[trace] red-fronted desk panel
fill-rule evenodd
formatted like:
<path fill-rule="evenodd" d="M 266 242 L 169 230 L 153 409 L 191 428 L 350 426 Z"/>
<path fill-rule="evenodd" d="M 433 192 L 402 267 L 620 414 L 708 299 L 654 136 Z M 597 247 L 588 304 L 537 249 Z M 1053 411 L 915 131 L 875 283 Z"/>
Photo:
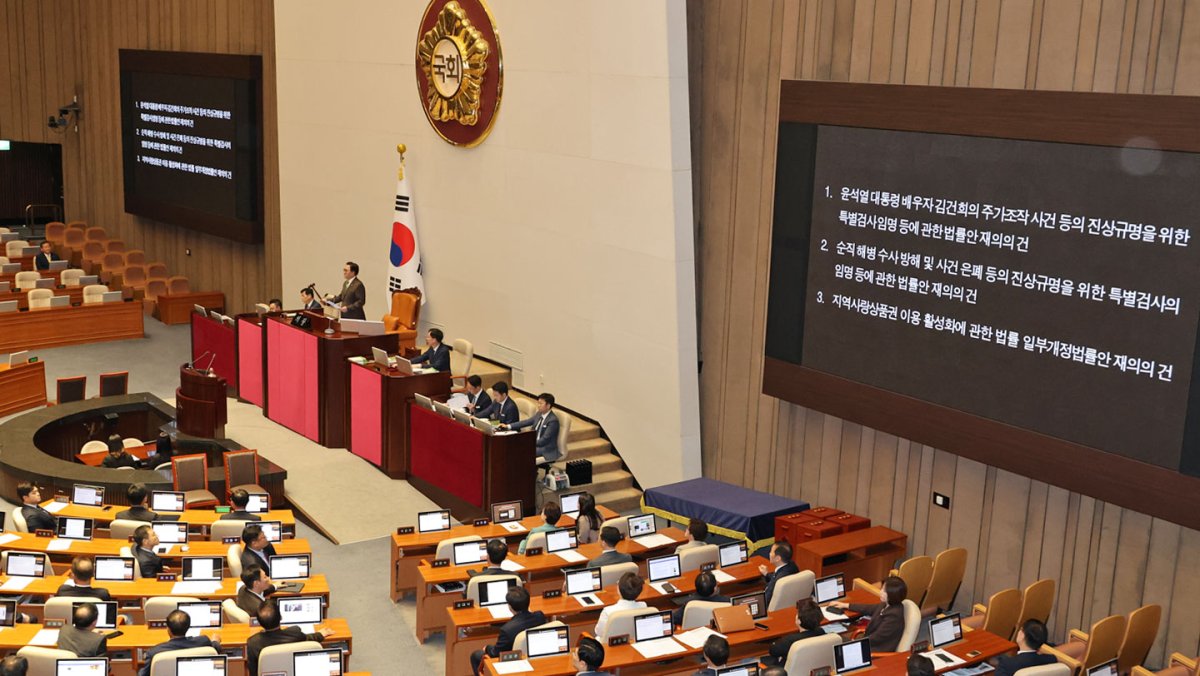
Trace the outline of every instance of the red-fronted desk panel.
<path fill-rule="evenodd" d="M 237 354 L 237 395 L 240 400 L 248 402 L 262 408 L 264 401 L 264 369 L 263 352 L 265 342 L 263 328 L 263 317 L 257 314 L 243 314 L 237 316 L 235 321 L 236 329 L 235 333 Z"/>
<path fill-rule="evenodd" d="M 190 315 L 191 325 L 191 362 L 198 367 L 213 370 L 232 387 L 236 388 L 238 384 L 237 373 L 237 344 L 235 327 L 214 319 L 207 314 L 201 314 L 193 310 Z"/>
<path fill-rule="evenodd" d="M 410 375 L 382 367 L 373 361 L 365 364 L 350 363 L 350 451 L 383 470 L 392 479 L 405 479 L 408 475 L 409 440 L 409 404 L 417 393 L 432 397 L 444 397 L 450 394 L 451 381 L 449 372 Z"/>

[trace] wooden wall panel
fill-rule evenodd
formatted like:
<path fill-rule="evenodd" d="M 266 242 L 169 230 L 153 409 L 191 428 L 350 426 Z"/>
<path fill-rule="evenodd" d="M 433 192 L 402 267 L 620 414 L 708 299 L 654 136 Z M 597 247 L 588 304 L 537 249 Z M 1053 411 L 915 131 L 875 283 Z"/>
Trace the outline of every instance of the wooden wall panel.
<path fill-rule="evenodd" d="M 972 556 L 956 608 L 964 611 L 1000 589 L 1051 576 L 1058 581 L 1058 597 L 1050 625 L 1056 639 L 1111 612 L 1126 612 L 1145 602 L 1164 605 L 1163 626 L 1147 663 L 1157 667 L 1171 650 L 1196 655 L 1200 644 L 1200 533 L 868 428 L 760 395 L 778 88 L 780 78 L 1187 95 L 1200 94 L 1200 3 L 1174 0 L 696 0 L 688 4 L 695 199 L 699 247 L 703 468 L 707 476 L 863 513 L 877 523 L 909 532 L 912 553 L 934 553 L 947 546 L 966 546 Z M 931 506 L 932 490 L 952 496 L 950 512 Z"/>
<path fill-rule="evenodd" d="M 0 0 L 0 41 L 0 138 L 63 145 L 66 218 L 104 226 L 110 234 L 125 240 L 128 248 L 144 248 L 151 259 L 165 261 L 173 274 L 187 275 L 195 289 L 224 291 L 229 312 L 244 311 L 281 291 L 280 236 L 274 50 L 273 0 L 110 0 L 102 3 L 83 0 Z M 118 51 L 125 48 L 263 55 L 263 114 L 265 230 L 263 245 L 246 245 L 124 213 L 120 126 Z M 47 128 L 46 118 L 77 94 L 84 110 L 78 132 L 57 133 Z"/>

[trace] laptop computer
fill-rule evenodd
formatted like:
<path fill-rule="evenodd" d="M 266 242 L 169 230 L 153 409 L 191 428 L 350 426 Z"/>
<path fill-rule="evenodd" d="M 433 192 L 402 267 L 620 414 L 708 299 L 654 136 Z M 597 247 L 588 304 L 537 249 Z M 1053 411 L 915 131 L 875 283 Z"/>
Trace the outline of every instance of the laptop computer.
<path fill-rule="evenodd" d="M 631 539 L 644 536 L 656 534 L 656 527 L 655 518 L 653 514 L 628 517 L 628 534 Z"/>
<path fill-rule="evenodd" d="M 634 619 L 634 642 L 641 642 L 672 637 L 674 630 L 674 624 L 672 620 L 672 612 L 668 610 L 657 613 L 639 616 Z"/>
<path fill-rule="evenodd" d="M 371 350 L 374 362 L 379 365 L 385 367 L 385 368 L 389 366 L 389 359 L 387 351 L 377 347 L 372 347 Z"/>
<path fill-rule="evenodd" d="M 220 581 L 223 577 L 223 557 L 212 557 L 191 556 L 182 558 L 182 581 Z"/>
<path fill-rule="evenodd" d="M 0 293 L 11 293 L 11 282 L 6 281 L 2 281 L 0 284 Z"/>
<path fill-rule="evenodd" d="M 122 291 L 110 291 L 102 293 L 102 303 L 120 302 L 122 299 Z"/>
<path fill-rule="evenodd" d="M 305 596 L 303 597 L 284 597 L 277 599 L 282 626 L 300 626 L 305 633 L 311 633 L 313 625 L 319 624 L 324 618 L 324 610 L 321 596 Z"/>
<path fill-rule="evenodd" d="M 473 427 L 485 435 L 492 436 L 497 432 L 496 427 L 486 420 L 481 419 L 473 416 L 470 421 L 472 426 Z"/>
<path fill-rule="evenodd" d="M 109 661 L 107 657 L 98 657 L 94 658 L 64 658 L 56 660 L 55 676 L 106 676 L 109 672 Z"/>
<path fill-rule="evenodd" d="M 453 419 L 465 425 L 470 426 L 472 416 L 464 410 L 456 409 L 451 409 Z"/>
<path fill-rule="evenodd" d="M 670 594 L 679 590 L 667 581 L 679 577 L 681 572 L 679 555 L 672 554 L 653 558 L 647 560 L 647 574 L 651 587 L 662 593 Z"/>
<path fill-rule="evenodd" d="M 228 655 L 213 655 L 182 657 L 177 658 L 175 676 L 225 676 L 228 672 Z"/>
<path fill-rule="evenodd" d="M 553 554 L 570 563 L 581 563 L 587 560 L 586 556 L 576 551 L 578 544 L 575 529 L 557 529 L 551 531 L 547 531 L 545 535 L 545 549 L 547 554 Z"/>
<path fill-rule="evenodd" d="M 254 307 L 256 314 L 260 315 L 260 316 L 270 312 L 270 305 L 261 303 L 256 303 Z M 200 309 L 197 305 L 197 312 Z"/>
<path fill-rule="evenodd" d="M 270 543 L 277 543 L 282 541 L 282 521 L 259 521 L 252 524 L 259 526 L 267 538 Z"/>
<path fill-rule="evenodd" d="M 8 263 L 6 264 L 0 264 L 0 274 L 14 274 L 21 271 L 21 263 Z"/>
<path fill-rule="evenodd" d="M 563 494 L 560 499 L 560 505 L 562 514 L 569 516 L 573 518 L 577 517 L 580 510 L 580 500 L 584 493 L 582 492 Z"/>
<path fill-rule="evenodd" d="M 483 540 L 455 543 L 453 546 L 453 564 L 457 566 L 475 564 L 487 559 L 487 551 L 486 553 L 487 542 Z"/>
<path fill-rule="evenodd" d="M 25 246 L 21 248 L 21 256 L 27 257 L 32 256 L 36 256 L 39 252 L 39 247 L 33 246 Z"/>
<path fill-rule="evenodd" d="M 56 280 L 53 278 L 46 277 L 35 280 L 35 288 L 54 289 Z"/>
<path fill-rule="evenodd" d="M 98 612 L 96 626 L 97 629 L 116 629 L 117 619 L 117 604 L 115 601 L 107 602 L 92 603 L 96 606 Z M 90 603 L 86 601 L 77 601 L 72 604 L 73 612 L 85 603 Z"/>
<path fill-rule="evenodd" d="M 187 523 L 176 521 L 155 521 L 151 524 L 154 531 L 162 544 L 181 544 L 187 542 Z"/>
<path fill-rule="evenodd" d="M 601 605 L 601 601 L 594 594 L 601 589 L 601 571 L 599 567 L 566 571 L 564 573 L 565 579 L 566 593 L 585 606 Z"/>
<path fill-rule="evenodd" d="M 744 605 L 749 607 L 753 619 L 758 620 L 767 617 L 767 605 L 765 597 L 765 592 L 762 591 L 731 597 L 731 605 Z"/>
<path fill-rule="evenodd" d="M 185 494 L 182 492 L 168 491 L 152 491 L 150 499 L 150 510 L 157 512 L 182 512 L 185 508 Z"/>
<path fill-rule="evenodd" d="M 17 615 L 16 608 L 17 600 L 0 600 L 0 628 L 14 627 Z"/>
<path fill-rule="evenodd" d="M 292 676 L 342 676 L 343 672 L 342 651 L 336 648 L 319 650 L 297 652 L 293 654 L 293 665 Z"/>
<path fill-rule="evenodd" d="M 447 404 L 438 401 L 434 401 L 433 404 L 435 412 L 447 418 L 453 418 L 453 413 L 451 408 Z"/>
<path fill-rule="evenodd" d="M 531 629 L 526 631 L 526 652 L 529 659 L 567 654 L 570 650 L 569 635 L 569 627 L 553 627 L 542 629 Z"/>
<path fill-rule="evenodd" d="M 1095 666 L 1087 670 L 1087 676 L 1118 676 L 1118 659 L 1114 659 Z"/>
<path fill-rule="evenodd" d="M 202 629 L 223 627 L 223 615 L 220 601 L 192 601 L 190 602 L 180 602 L 177 608 L 187 614 L 190 619 L 190 627 L 187 633 L 188 636 L 199 636 Z"/>
<path fill-rule="evenodd" d="M 423 408 L 429 410 L 433 410 L 433 402 L 428 396 L 418 393 L 414 395 L 416 403 Z"/>
<path fill-rule="evenodd" d="M 485 582 L 479 585 L 479 596 L 480 600 L 479 605 L 482 607 L 506 604 L 506 597 L 508 590 L 516 585 L 516 578 L 506 578 L 502 579 Z"/>
<path fill-rule="evenodd" d="M 311 554 L 294 554 L 292 555 L 279 555 L 269 557 L 272 579 L 278 581 L 277 590 L 283 592 L 296 593 L 303 589 L 304 583 L 295 580 L 306 580 L 310 576 L 312 567 Z"/>
<path fill-rule="evenodd" d="M 19 304 L 18 300 L 9 300 L 5 301 L 0 301 L 0 313 L 7 313 L 18 312 L 19 308 Z"/>
<path fill-rule="evenodd" d="M 492 522 L 497 524 L 522 520 L 523 516 L 522 501 L 514 501 L 495 503 L 491 504 L 491 512 Z"/>
<path fill-rule="evenodd" d="M 410 360 L 398 355 L 391 359 L 391 366 L 402 375 L 412 375 L 414 372 L 414 368 Z"/>
<path fill-rule="evenodd" d="M 835 673 L 841 674 L 865 668 L 870 667 L 872 662 L 869 638 L 863 638 L 858 640 L 845 642 L 834 646 Z"/>
<path fill-rule="evenodd" d="M 837 574 L 819 578 L 814 585 L 814 599 L 818 604 L 822 604 L 837 600 L 845 597 L 846 593 L 843 574 Z"/>
<path fill-rule="evenodd" d="M 10 353 L 8 359 L 8 365 L 11 367 L 25 363 L 27 360 L 28 351 L 26 350 Z"/>
<path fill-rule="evenodd" d="M 748 549 L 745 541 L 731 543 L 719 546 L 719 557 L 720 567 L 724 568 L 744 563 L 748 560 Z"/>
<path fill-rule="evenodd" d="M 940 618 L 930 619 L 928 623 L 931 648 L 943 648 L 956 643 L 962 640 L 961 618 L 959 613 L 950 613 Z"/>
<path fill-rule="evenodd" d="M 51 297 L 50 302 L 50 307 L 55 308 L 70 307 L 70 297 L 63 295 L 56 295 Z"/>
<path fill-rule="evenodd" d="M 64 260 L 57 260 L 55 261 L 50 261 L 48 270 L 53 271 L 61 271 L 67 269 L 70 261 Z"/>
<path fill-rule="evenodd" d="M 96 556 L 94 560 L 94 579 L 98 581 L 132 581 L 134 577 L 134 567 L 135 559 L 131 557 L 109 556 Z"/>
<path fill-rule="evenodd" d="M 73 484 L 71 503 L 98 507 L 103 505 L 103 499 L 105 491 L 104 487 L 82 484 Z"/>
<path fill-rule="evenodd" d="M 57 521 L 57 537 L 62 538 L 76 540 L 91 540 L 93 533 L 93 520 L 88 518 L 68 517 L 59 517 Z"/>
<path fill-rule="evenodd" d="M 99 283 L 99 275 L 81 275 L 78 280 L 80 286 L 85 286 L 97 284 Z"/>
<path fill-rule="evenodd" d="M 757 664 L 751 663 L 747 664 L 743 664 L 719 668 L 714 672 L 718 676 L 758 676 L 760 672 Z"/>
<path fill-rule="evenodd" d="M 427 533 L 432 532 L 445 531 L 450 529 L 450 514 L 449 510 L 437 510 L 439 511 L 419 512 L 418 519 L 417 529 L 419 533 Z"/>
<path fill-rule="evenodd" d="M 246 511 L 253 514 L 259 514 L 266 513 L 270 508 L 270 498 L 269 494 L 263 493 L 249 493 L 249 500 L 247 504 Z"/>
<path fill-rule="evenodd" d="M 25 553 L 9 551 L 7 558 L 5 573 L 10 576 L 33 577 L 43 577 L 45 573 L 44 568 L 45 557 L 39 553 Z"/>

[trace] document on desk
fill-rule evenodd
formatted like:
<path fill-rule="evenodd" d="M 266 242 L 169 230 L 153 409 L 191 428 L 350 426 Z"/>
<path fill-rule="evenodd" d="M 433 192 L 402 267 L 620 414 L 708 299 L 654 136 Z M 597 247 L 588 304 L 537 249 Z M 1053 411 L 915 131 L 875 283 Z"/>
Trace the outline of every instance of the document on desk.
<path fill-rule="evenodd" d="M 940 669 L 965 664 L 964 660 L 942 649 L 934 649 L 921 654 L 932 661 L 936 669 Z"/>
<path fill-rule="evenodd" d="M 719 569 L 713 569 L 711 572 L 718 583 L 729 583 L 735 581 L 735 577 Z"/>
<path fill-rule="evenodd" d="M 174 595 L 198 595 L 216 593 L 221 587 L 221 583 L 209 581 L 178 581 L 173 584 L 171 594 Z"/>
<path fill-rule="evenodd" d="M 14 576 L 8 578 L 0 587 L 0 591 L 17 591 L 25 589 L 35 578 L 29 577 L 24 577 Z"/>
<path fill-rule="evenodd" d="M 503 560 L 499 566 L 505 571 L 514 572 L 525 570 L 525 566 L 508 559 Z"/>
<path fill-rule="evenodd" d="M 833 609 L 823 607 L 821 610 L 826 621 L 831 622 L 838 622 L 845 621 L 849 619 L 845 614 L 840 613 Z"/>
<path fill-rule="evenodd" d="M 500 604 L 496 605 L 487 606 L 488 610 L 494 619 L 507 619 L 513 617 L 513 611 L 505 604 Z"/>
<path fill-rule="evenodd" d="M 671 538 L 662 534 L 654 533 L 654 534 L 633 538 L 633 542 L 647 548 L 651 548 L 663 546 L 673 543 Z"/>
<path fill-rule="evenodd" d="M 511 533 L 520 533 L 527 532 L 527 528 L 523 526 L 520 522 L 514 521 L 510 522 L 506 522 L 499 524 L 502 528 Z M 17 539 L 15 535 L 13 539 Z M 4 544 L 1 541 L 0 544 Z"/>
<path fill-rule="evenodd" d="M 632 643 L 632 647 L 636 650 L 644 657 L 650 659 L 678 653 L 684 652 L 688 649 L 679 643 L 674 638 L 668 637 Z"/>
<path fill-rule="evenodd" d="M 65 551 L 70 549 L 73 541 L 69 539 L 63 539 L 57 538 L 49 541 L 46 546 L 46 551 Z"/>
<path fill-rule="evenodd" d="M 29 642 L 29 645 L 40 646 L 57 646 L 59 631 L 58 629 L 42 629 L 37 632 Z"/>
<path fill-rule="evenodd" d="M 512 661 L 502 662 L 496 661 L 492 662 L 492 666 L 496 673 L 502 675 L 534 671 L 531 663 L 527 660 L 510 660 Z"/>
<path fill-rule="evenodd" d="M 569 563 L 587 562 L 587 557 L 574 550 L 568 549 L 563 551 L 554 552 L 555 555 Z"/>
<path fill-rule="evenodd" d="M 10 533 L 7 533 L 0 535 L 0 546 L 20 539 L 22 538 L 18 535 Z"/>
<path fill-rule="evenodd" d="M 993 667 L 985 662 L 967 667 L 962 667 L 946 672 L 946 676 L 978 676 L 995 670 Z"/>
<path fill-rule="evenodd" d="M 49 505 L 44 508 L 47 512 L 53 513 L 57 513 L 61 511 L 67 507 L 69 503 L 65 502 L 54 501 Z"/>
<path fill-rule="evenodd" d="M 722 638 L 726 638 L 726 636 L 707 627 L 697 627 L 697 628 L 677 634 L 676 637 L 679 641 L 695 649 L 701 649 L 709 636 L 718 636 Z"/>

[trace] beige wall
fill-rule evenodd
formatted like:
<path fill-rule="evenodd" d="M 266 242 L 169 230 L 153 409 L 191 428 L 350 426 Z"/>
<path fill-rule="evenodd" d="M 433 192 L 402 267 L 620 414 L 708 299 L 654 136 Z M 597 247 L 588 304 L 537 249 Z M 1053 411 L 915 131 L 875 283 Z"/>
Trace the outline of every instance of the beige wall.
<path fill-rule="evenodd" d="M 1057 578 L 1060 590 L 1050 628 L 1057 638 L 1110 613 L 1124 613 L 1146 602 L 1164 605 L 1164 623 L 1148 663 L 1161 664 L 1167 651 L 1200 653 L 1200 532 L 1130 511 L 760 394 L 779 80 L 785 78 L 867 82 L 1195 95 L 1200 89 L 1200 3 L 1081 0 L 726 0 L 688 3 L 695 188 L 699 234 L 704 475 L 859 513 L 909 534 L 913 553 L 935 553 L 948 546 L 966 546 L 972 556 L 957 606 L 962 611 L 1002 588 L 1024 585 L 1043 576 Z M 930 506 L 933 490 L 952 496 L 950 511 Z"/>
<path fill-rule="evenodd" d="M 448 337 L 470 339 L 479 355 L 493 355 L 492 341 L 522 352 L 524 363 L 515 383 L 530 391 L 552 390 L 563 404 L 600 421 L 644 487 L 700 475 L 685 10 L 682 0 L 595 2 L 548 0 L 498 0 L 490 3 L 502 42 L 505 95 L 494 130 L 483 145 L 467 151 L 442 142 L 426 122 L 415 83 L 414 46 L 425 0 L 332 2 L 321 0 L 276 2 L 284 281 L 289 302 L 310 281 L 323 290 L 339 287 L 342 262 L 355 259 L 368 290 L 367 318 L 385 314 L 387 260 L 398 143 L 408 144 L 407 173 L 414 195 L 428 299 L 422 318 L 444 327 Z"/>

